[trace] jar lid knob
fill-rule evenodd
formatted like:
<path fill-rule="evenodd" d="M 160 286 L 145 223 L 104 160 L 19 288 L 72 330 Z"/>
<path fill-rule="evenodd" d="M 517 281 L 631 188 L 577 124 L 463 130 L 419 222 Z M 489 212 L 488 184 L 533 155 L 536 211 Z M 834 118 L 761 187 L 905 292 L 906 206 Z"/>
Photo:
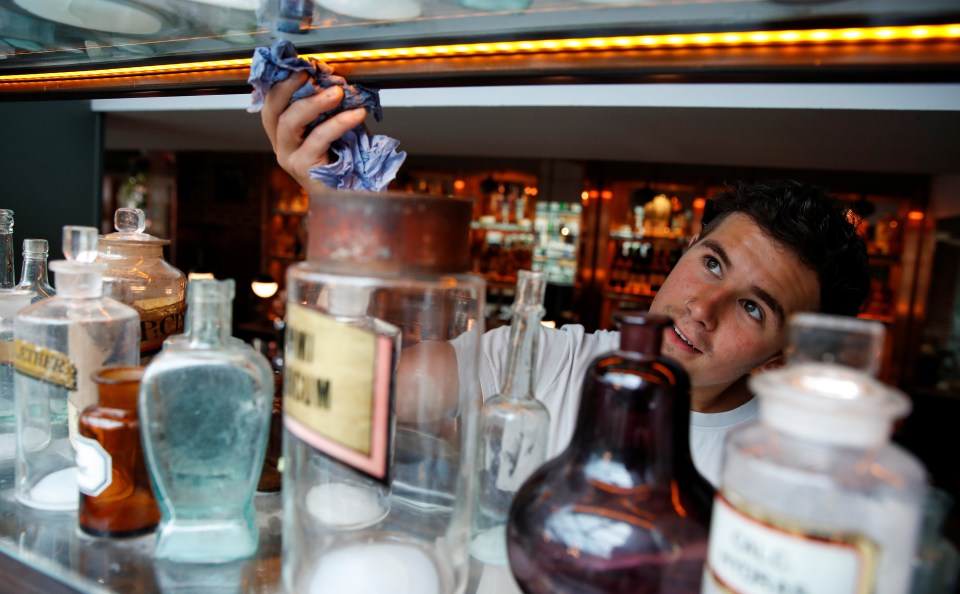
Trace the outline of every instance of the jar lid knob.
<path fill-rule="evenodd" d="M 136 208 L 118 208 L 115 213 L 114 222 L 115 229 L 120 232 L 142 233 L 146 227 L 145 215 L 143 210 Z"/>

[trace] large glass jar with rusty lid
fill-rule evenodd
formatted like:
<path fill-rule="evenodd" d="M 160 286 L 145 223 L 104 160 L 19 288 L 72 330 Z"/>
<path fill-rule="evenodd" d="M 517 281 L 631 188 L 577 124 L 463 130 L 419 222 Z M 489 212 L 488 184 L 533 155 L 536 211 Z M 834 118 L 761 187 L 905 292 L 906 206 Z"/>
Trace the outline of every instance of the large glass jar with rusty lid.
<path fill-rule="evenodd" d="M 145 233 L 145 217 L 142 209 L 130 208 L 118 208 L 115 214 L 114 221 L 116 232 L 100 237 L 97 261 L 103 262 L 108 266 L 104 275 L 104 294 L 133 307 L 140 314 L 141 338 L 141 364 L 145 366 L 149 359 L 160 351 L 164 338 L 183 333 L 186 289 L 186 277 L 182 272 L 166 262 L 163 256 L 163 247 L 169 244 L 169 240 L 161 239 Z"/>
<path fill-rule="evenodd" d="M 284 370 L 283 579 L 287 592 L 414 592 L 421 594 L 464 592 L 468 573 L 469 499 L 480 397 L 477 362 L 483 319 L 485 282 L 469 272 L 469 225 L 472 205 L 466 200 L 423 195 L 332 191 L 311 195 L 307 261 L 292 267 L 288 273 Z"/>

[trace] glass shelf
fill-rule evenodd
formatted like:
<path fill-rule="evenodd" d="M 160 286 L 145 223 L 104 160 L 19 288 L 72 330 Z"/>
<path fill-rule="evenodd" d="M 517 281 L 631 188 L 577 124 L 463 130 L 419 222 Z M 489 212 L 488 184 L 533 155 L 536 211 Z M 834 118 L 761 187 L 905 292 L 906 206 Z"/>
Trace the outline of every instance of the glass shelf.
<path fill-rule="evenodd" d="M 175 564 L 155 561 L 152 556 L 155 533 L 133 538 L 111 539 L 90 537 L 78 529 L 77 512 L 49 512 L 33 510 L 17 503 L 13 493 L 14 478 L 12 461 L 7 460 L 0 469 L 0 553 L 22 563 L 40 574 L 22 578 L 36 588 L 40 578 L 47 577 L 64 586 L 62 592 L 145 594 L 164 592 L 271 594 L 282 592 L 280 577 L 282 506 L 282 493 L 259 493 L 254 497 L 261 538 L 256 556 L 243 561 L 214 565 Z M 54 590 L 49 586 L 36 592 Z M 31 573 L 14 570 L 18 574 Z M 6 579 L 1 570 L 0 579 Z"/>
<path fill-rule="evenodd" d="M 454 0 L 423 0 L 418 16 L 398 19 L 380 18 L 374 13 L 362 18 L 347 16 L 325 7 L 337 2 L 315 0 L 312 14 L 298 33 L 283 33 L 303 51 L 337 51 L 426 44 L 622 35 L 626 34 L 739 31 L 761 28 L 814 28 L 820 26 L 904 25 L 955 22 L 960 12 L 955 0 L 855 0 L 810 2 L 785 0 L 660 0 L 626 1 L 535 0 L 525 10 L 486 12 L 465 8 Z M 250 57 L 253 48 L 270 44 L 277 35 L 276 0 L 86 0 L 82 14 L 69 13 L 64 3 L 47 0 L 0 0 L 0 74 L 108 67 Z"/>

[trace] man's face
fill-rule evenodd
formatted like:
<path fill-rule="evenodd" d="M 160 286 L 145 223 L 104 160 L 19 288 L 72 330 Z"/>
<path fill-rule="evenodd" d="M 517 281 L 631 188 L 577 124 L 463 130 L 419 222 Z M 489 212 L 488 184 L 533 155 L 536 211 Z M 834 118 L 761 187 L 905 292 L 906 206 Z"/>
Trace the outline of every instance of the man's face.
<path fill-rule="evenodd" d="M 774 359 L 785 347 L 787 336 L 787 317 L 794 312 L 816 310 L 819 305 L 819 285 L 815 272 L 801 263 L 793 253 L 765 235 L 749 216 L 734 213 L 722 220 L 718 226 L 688 249 L 663 284 L 650 307 L 651 311 L 670 316 L 676 326 L 664 334 L 663 353 L 681 363 L 689 373 L 694 392 L 704 398 L 713 397 L 756 368 Z"/>

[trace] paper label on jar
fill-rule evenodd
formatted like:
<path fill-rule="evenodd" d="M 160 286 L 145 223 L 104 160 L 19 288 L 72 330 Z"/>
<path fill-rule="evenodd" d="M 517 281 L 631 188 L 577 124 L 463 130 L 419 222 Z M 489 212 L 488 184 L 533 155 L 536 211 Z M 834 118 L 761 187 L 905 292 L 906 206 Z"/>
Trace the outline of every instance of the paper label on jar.
<path fill-rule="evenodd" d="M 391 336 L 346 324 L 330 316 L 297 304 L 290 304 L 287 309 L 287 329 L 283 402 L 285 426 L 300 439 L 329 456 L 380 481 L 388 481 L 388 461 L 394 342 Z"/>
<path fill-rule="evenodd" d="M 788 521 L 781 521 L 744 511 L 744 506 L 736 507 L 719 492 L 715 500 L 711 525 L 704 591 L 744 594 L 867 594 L 873 590 L 878 548 L 866 536 L 850 533 L 830 533 L 820 530 L 805 529 Z"/>
<path fill-rule="evenodd" d="M 140 343 L 141 357 L 153 355 L 161 349 L 164 341 L 167 337 L 183 333 L 184 328 L 186 304 L 183 300 L 170 305 L 157 306 L 153 303 L 150 309 L 145 308 L 146 301 L 133 303 L 140 316 L 140 333 L 141 339 Z M 149 300 L 153 302 L 160 300 Z"/>
<path fill-rule="evenodd" d="M 15 338 L 14 343 L 14 365 L 16 371 L 30 377 L 71 390 L 75 390 L 77 386 L 77 368 L 66 354 Z"/>
<path fill-rule="evenodd" d="M 112 459 L 110 455 L 97 440 L 78 435 L 75 441 L 75 452 L 77 468 L 77 481 L 80 492 L 93 497 L 98 496 L 106 490 L 112 482 Z"/>

